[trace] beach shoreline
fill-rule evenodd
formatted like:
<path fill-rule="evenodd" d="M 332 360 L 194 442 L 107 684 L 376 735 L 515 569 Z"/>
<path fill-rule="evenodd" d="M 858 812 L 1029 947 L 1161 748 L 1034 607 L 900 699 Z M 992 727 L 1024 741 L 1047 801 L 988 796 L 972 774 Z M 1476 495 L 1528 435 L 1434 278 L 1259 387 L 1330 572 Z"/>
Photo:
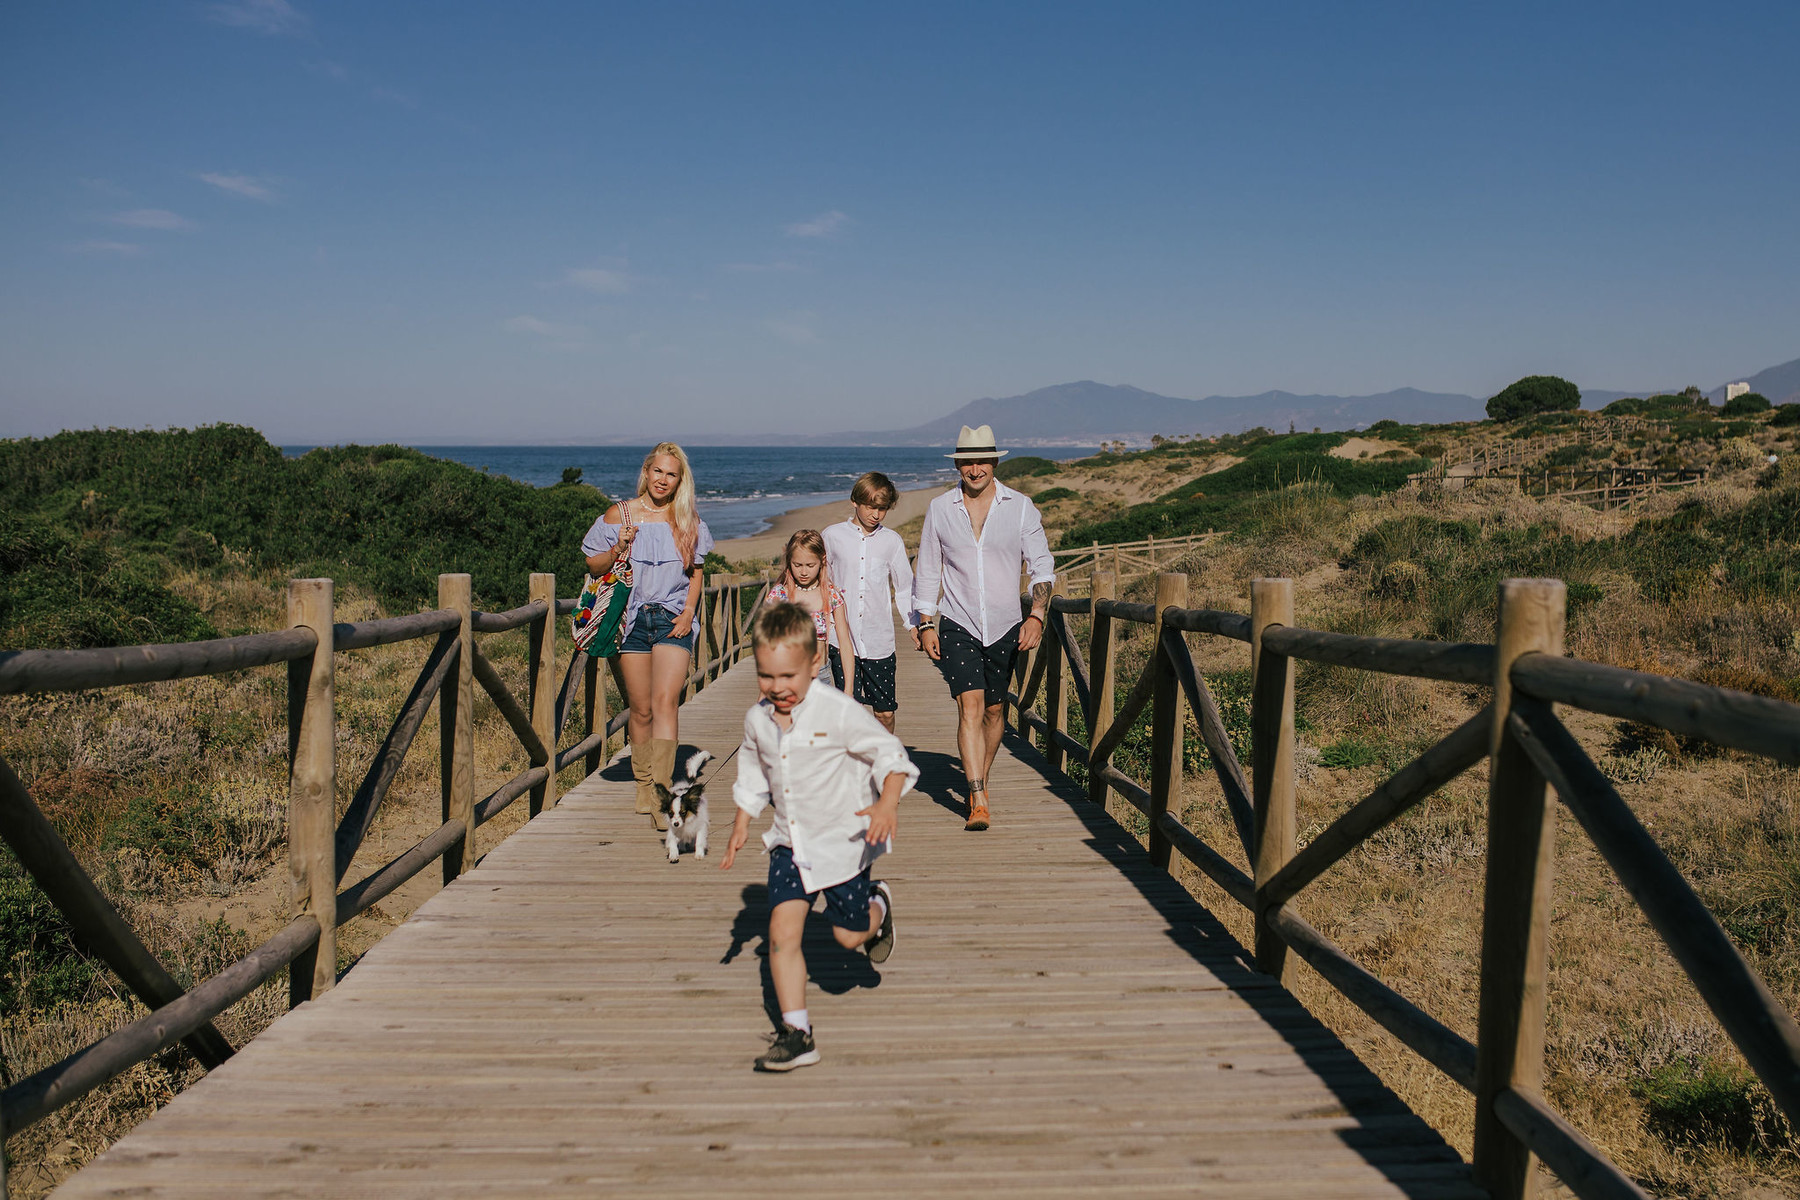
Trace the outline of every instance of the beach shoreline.
<path fill-rule="evenodd" d="M 800 529 L 822 529 L 826 526 L 850 518 L 850 502 L 847 494 L 842 498 L 825 503 L 798 507 L 773 516 L 770 529 L 751 536 L 721 540 L 715 543 L 715 551 L 734 563 L 766 562 L 780 556 L 790 535 Z M 948 485 L 931 485 L 902 491 L 884 523 L 891 527 L 897 527 L 922 515 L 933 498 L 945 491 Z"/>

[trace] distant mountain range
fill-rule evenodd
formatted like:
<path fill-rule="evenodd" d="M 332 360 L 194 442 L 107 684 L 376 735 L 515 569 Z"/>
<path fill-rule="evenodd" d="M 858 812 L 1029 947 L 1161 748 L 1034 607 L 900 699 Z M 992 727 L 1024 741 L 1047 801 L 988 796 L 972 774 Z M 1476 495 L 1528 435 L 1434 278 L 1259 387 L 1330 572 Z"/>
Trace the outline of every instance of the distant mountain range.
<path fill-rule="evenodd" d="M 1405 423 L 1441 423 L 1483 419 L 1486 400 L 1462 394 L 1434 393 L 1407 388 L 1365 396 L 1299 395 L 1275 390 L 1251 396 L 1211 396 L 1197 400 L 1166 396 L 1130 386 L 1081 381 L 1041 388 L 1016 397 L 975 399 L 944 416 L 903 430 L 851 431 L 797 437 L 791 434 L 731 439 L 740 444 L 890 445 L 952 445 L 962 426 L 992 425 L 1003 444 L 1015 447 L 1089 446 L 1114 439 L 1144 445 L 1154 436 L 1233 433 L 1260 426 L 1273 430 L 1353 430 L 1387 418 Z M 1747 376 L 1736 376 L 1776 404 L 1800 400 L 1800 359 Z M 1683 386 L 1635 391 L 1583 389 L 1583 407 L 1593 410 L 1622 397 L 1679 391 Z M 1724 384 L 1709 393 L 1715 404 L 1723 400 Z"/>

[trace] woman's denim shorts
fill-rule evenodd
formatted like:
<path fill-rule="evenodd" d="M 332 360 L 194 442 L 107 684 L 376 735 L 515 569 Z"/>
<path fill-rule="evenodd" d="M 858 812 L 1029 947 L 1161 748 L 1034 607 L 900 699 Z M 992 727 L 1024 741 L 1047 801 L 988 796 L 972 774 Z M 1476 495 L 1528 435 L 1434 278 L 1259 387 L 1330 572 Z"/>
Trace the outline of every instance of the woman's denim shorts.
<path fill-rule="evenodd" d="M 660 605 L 647 604 L 639 610 L 631 629 L 621 644 L 620 653 L 649 653 L 654 646 L 667 645 L 679 647 L 691 653 L 695 642 L 696 631 L 691 628 L 688 635 L 677 639 L 672 632 L 677 614 Z"/>

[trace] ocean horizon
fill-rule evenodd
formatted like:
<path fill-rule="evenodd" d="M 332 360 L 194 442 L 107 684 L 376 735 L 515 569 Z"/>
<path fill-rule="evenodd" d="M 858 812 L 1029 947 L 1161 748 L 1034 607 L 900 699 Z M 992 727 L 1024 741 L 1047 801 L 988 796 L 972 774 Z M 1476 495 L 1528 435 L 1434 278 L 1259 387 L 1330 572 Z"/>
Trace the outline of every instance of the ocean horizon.
<path fill-rule="evenodd" d="M 746 537 L 766 531 L 779 514 L 841 498 L 847 500 L 851 483 L 865 471 L 880 470 L 902 491 L 954 483 L 955 473 L 946 447 L 797 447 L 685 445 L 693 472 L 699 510 L 717 540 Z M 417 445 L 410 447 L 425 454 L 505 476 L 540 488 L 561 482 L 565 469 L 579 468 L 582 480 L 614 498 L 633 493 L 641 463 L 651 446 L 488 445 Z M 1098 453 L 1098 447 L 1053 447 L 1021 451 L 1061 461 Z M 311 445 L 282 446 L 284 453 L 297 457 L 317 447 Z"/>

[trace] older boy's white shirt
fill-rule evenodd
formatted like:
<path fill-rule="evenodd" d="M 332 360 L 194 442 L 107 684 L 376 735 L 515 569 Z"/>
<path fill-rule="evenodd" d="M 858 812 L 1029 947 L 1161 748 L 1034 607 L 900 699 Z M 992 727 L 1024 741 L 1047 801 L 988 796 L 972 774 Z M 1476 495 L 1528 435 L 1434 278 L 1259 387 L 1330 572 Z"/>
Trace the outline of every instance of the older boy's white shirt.
<path fill-rule="evenodd" d="M 1019 575 L 1022 561 L 1032 584 L 1054 581 L 1054 563 L 1038 511 L 1029 497 L 994 481 L 995 496 L 978 541 L 959 486 L 931 501 L 923 525 L 914 578 L 913 609 L 922 618 L 941 611 L 943 615 L 977 636 L 984 645 L 991 645 L 1021 622 Z"/>
<path fill-rule="evenodd" d="M 870 818 L 856 815 L 879 798 L 882 785 L 891 773 L 905 774 L 904 795 L 920 777 L 903 744 L 852 698 L 834 688 L 815 682 L 792 712 L 792 726 L 783 732 L 768 701 L 760 701 L 747 712 L 733 798 L 737 807 L 754 817 L 773 804 L 773 824 L 763 838 L 765 848 L 788 845 L 808 893 L 852 879 L 892 844 L 869 845 L 865 837 Z"/>
<path fill-rule="evenodd" d="M 908 629 L 917 623 L 909 608 L 914 579 L 901 536 L 882 525 L 869 535 L 851 518 L 822 530 L 832 582 L 845 592 L 854 656 L 879 660 L 895 653 L 894 624 L 888 614 L 889 598 Z M 834 622 L 829 632 L 831 644 L 838 644 L 838 634 Z"/>

